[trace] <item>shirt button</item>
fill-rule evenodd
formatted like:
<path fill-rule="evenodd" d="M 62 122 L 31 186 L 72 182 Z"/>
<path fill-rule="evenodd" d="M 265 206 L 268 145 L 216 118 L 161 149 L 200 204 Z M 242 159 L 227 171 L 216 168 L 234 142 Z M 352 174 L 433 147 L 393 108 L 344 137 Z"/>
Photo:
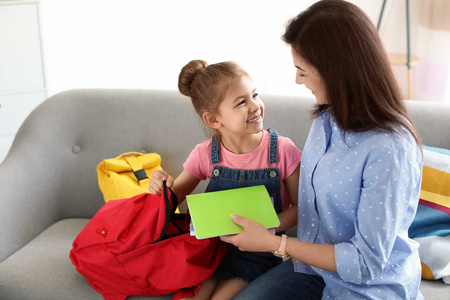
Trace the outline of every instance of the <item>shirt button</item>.
<path fill-rule="evenodd" d="M 313 223 L 312 222 L 311 227 L 315 227 L 315 223 Z"/>

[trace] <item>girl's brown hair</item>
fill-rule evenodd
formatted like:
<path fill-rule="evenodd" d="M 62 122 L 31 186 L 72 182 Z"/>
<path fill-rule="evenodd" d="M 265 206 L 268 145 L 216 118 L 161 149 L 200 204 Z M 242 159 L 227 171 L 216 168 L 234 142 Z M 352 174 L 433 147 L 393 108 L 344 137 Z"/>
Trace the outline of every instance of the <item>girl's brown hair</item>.
<path fill-rule="evenodd" d="M 420 145 L 420 138 L 408 116 L 399 86 L 395 79 L 382 42 L 375 27 L 365 13 L 355 5 L 342 0 L 323 0 L 314 4 L 290 21 L 282 38 L 300 56 L 317 69 L 324 82 L 327 96 L 327 105 L 317 105 L 314 115 L 316 116 L 328 107 L 338 123 L 344 131 L 364 131 L 376 128 L 383 128 L 390 131 L 397 131 L 399 125 L 403 125 Z"/>
<path fill-rule="evenodd" d="M 178 86 L 180 92 L 185 95 L 191 98 L 193 106 L 201 118 L 204 112 L 217 113 L 218 108 L 230 87 L 243 76 L 249 76 L 236 62 L 222 62 L 209 65 L 204 60 L 193 60 L 186 64 L 182 69 L 179 75 Z"/>

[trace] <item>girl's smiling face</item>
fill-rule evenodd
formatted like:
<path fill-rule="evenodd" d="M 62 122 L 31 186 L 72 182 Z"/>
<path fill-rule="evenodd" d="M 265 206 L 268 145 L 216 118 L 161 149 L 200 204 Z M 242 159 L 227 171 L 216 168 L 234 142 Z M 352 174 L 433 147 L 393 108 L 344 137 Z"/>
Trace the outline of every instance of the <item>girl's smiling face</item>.
<path fill-rule="evenodd" d="M 242 136 L 243 135 L 258 133 L 263 130 L 264 105 L 257 92 L 251 79 L 247 76 L 242 76 L 228 91 L 225 96 L 219 107 L 218 112 L 216 117 L 221 126 L 218 129 L 222 135 L 230 134 Z"/>
<path fill-rule="evenodd" d="M 292 47 L 291 51 L 294 64 L 297 70 L 295 82 L 300 85 L 303 84 L 312 92 L 315 97 L 318 104 L 327 104 L 326 90 L 323 81 L 316 68 L 307 63 Z"/>

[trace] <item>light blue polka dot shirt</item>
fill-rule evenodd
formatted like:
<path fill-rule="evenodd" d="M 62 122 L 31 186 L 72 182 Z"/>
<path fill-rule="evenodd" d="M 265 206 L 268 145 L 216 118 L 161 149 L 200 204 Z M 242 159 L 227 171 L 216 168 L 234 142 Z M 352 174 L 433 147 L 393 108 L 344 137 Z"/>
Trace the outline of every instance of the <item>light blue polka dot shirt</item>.
<path fill-rule="evenodd" d="M 313 123 L 303 153 L 299 188 L 298 231 L 298 240 L 321 244 L 334 244 L 337 273 L 330 272 L 295 261 L 294 266 L 297 272 L 319 275 L 323 277 L 326 284 L 322 299 L 424 299 L 419 291 L 421 269 L 416 242 L 408 238 L 408 230 L 417 210 L 421 183 L 422 159 L 420 149 L 406 130 L 402 129 L 400 134 L 379 130 L 372 130 L 358 133 L 341 131 L 329 112 L 325 110 Z"/>

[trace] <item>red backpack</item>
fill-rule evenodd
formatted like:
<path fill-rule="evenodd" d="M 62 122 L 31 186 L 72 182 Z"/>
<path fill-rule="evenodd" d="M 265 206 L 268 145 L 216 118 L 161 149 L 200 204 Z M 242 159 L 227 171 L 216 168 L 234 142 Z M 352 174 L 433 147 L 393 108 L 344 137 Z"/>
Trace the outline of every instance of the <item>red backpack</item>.
<path fill-rule="evenodd" d="M 177 203 L 175 195 L 164 185 L 164 192 L 161 196 L 147 193 L 125 199 L 110 201 L 100 209 L 76 238 L 69 256 L 79 273 L 86 277 L 89 284 L 107 300 L 123 300 L 128 296 L 156 296 L 175 293 L 173 299 L 177 299 L 196 295 L 202 283 L 214 273 L 220 261 L 226 255 L 226 246 L 217 238 L 198 240 L 189 233 L 190 216 L 186 214 L 173 214 L 176 207 L 171 202 Z"/>

